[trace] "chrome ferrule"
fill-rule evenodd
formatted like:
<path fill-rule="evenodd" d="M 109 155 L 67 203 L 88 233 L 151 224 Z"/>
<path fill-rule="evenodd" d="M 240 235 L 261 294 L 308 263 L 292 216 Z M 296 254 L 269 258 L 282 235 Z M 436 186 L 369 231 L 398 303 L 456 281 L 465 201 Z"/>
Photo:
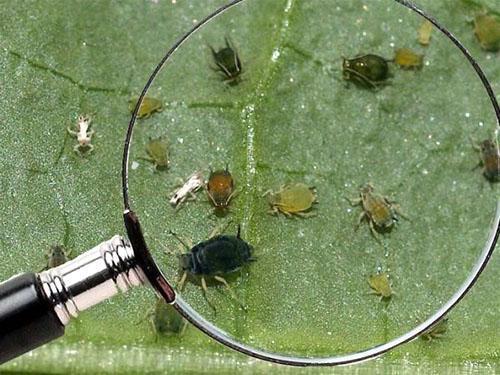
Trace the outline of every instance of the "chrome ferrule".
<path fill-rule="evenodd" d="M 62 324 L 67 325 L 72 317 L 77 317 L 79 312 L 87 309 L 121 292 L 125 292 L 133 286 L 142 285 L 145 281 L 145 277 L 142 271 L 137 265 L 132 247 L 127 239 L 117 235 L 75 258 L 62 265 L 40 273 L 39 277 L 46 297 L 51 303 Z"/>

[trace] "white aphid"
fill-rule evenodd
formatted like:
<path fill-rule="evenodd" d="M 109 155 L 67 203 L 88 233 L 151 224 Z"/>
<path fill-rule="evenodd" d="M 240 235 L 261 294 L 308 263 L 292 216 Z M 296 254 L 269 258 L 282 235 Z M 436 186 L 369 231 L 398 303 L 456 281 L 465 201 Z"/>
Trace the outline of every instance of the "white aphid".
<path fill-rule="evenodd" d="M 204 184 L 204 180 L 201 172 L 197 171 L 192 174 L 186 181 L 174 194 L 170 200 L 170 203 L 175 207 L 189 198 L 195 199 L 194 193 L 201 188 Z"/>
<path fill-rule="evenodd" d="M 93 145 L 90 143 L 92 135 L 93 137 L 94 131 L 90 130 L 90 126 L 91 120 L 90 116 L 80 115 L 77 120 L 77 132 L 68 127 L 68 133 L 77 138 L 78 144 L 73 148 L 75 152 L 81 155 L 82 154 L 82 150 L 86 149 L 86 152 L 90 153 L 93 149 Z"/>

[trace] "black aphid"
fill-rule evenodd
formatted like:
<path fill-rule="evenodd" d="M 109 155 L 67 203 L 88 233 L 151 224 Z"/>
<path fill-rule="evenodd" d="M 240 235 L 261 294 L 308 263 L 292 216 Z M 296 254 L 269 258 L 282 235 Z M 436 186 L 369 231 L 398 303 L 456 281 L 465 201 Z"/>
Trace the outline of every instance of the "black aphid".
<path fill-rule="evenodd" d="M 216 70 L 223 74 L 224 77 L 224 81 L 231 85 L 235 85 L 239 83 L 242 70 L 241 60 L 240 59 L 238 53 L 230 41 L 226 36 L 225 40 L 226 46 L 220 50 L 216 51 L 213 47 L 209 46 L 212 53 L 213 58 L 216 65 Z"/>

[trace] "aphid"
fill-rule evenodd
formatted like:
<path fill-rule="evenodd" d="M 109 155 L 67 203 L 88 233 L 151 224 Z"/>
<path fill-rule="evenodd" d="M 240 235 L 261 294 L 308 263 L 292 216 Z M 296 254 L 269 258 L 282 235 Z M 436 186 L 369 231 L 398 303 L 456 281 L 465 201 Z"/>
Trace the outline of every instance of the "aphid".
<path fill-rule="evenodd" d="M 226 169 L 224 170 L 211 171 L 206 187 L 207 193 L 216 210 L 219 211 L 223 211 L 227 209 L 230 202 L 232 198 L 236 193 L 234 186 L 234 181 L 231 174 L 226 165 Z"/>
<path fill-rule="evenodd" d="M 91 124 L 91 120 L 90 116 L 80 115 L 77 120 L 77 130 L 75 131 L 68 127 L 67 130 L 69 134 L 77 138 L 78 144 L 74 146 L 73 150 L 81 156 L 83 156 L 83 151 L 88 153 L 92 152 L 94 147 L 91 143 L 91 139 L 94 133 L 94 131 L 90 129 Z"/>
<path fill-rule="evenodd" d="M 474 148 L 481 153 L 481 160 L 477 167 L 483 167 L 483 174 L 486 179 L 491 182 L 496 182 L 500 181 L 500 152 L 497 144 L 492 140 L 483 140 L 479 145 L 473 144 Z"/>
<path fill-rule="evenodd" d="M 230 274 L 239 270 L 244 266 L 255 259 L 252 257 L 253 247 L 243 240 L 240 235 L 240 225 L 238 228 L 236 236 L 230 235 L 213 234 L 208 240 L 203 241 L 192 247 L 188 245 L 173 233 L 172 233 L 186 248 L 189 251 L 179 256 L 180 266 L 183 272 L 178 285 L 179 290 L 181 291 L 188 275 L 201 277 L 201 285 L 205 298 L 208 290 L 205 278 L 209 277 L 221 283 L 226 287 L 233 298 L 238 302 L 238 299 L 230 287 L 228 283 L 222 276 Z M 207 298 L 207 302 L 210 303 Z"/>
<path fill-rule="evenodd" d="M 197 191 L 204 185 L 204 181 L 202 173 L 198 171 L 192 174 L 187 180 L 174 194 L 170 200 L 171 205 L 175 207 L 181 203 L 189 199 L 189 198 L 194 199 L 197 197 L 193 194 Z"/>
<path fill-rule="evenodd" d="M 394 58 L 394 62 L 403 69 L 421 69 L 423 65 L 423 55 L 416 53 L 410 49 L 406 48 L 402 48 L 396 50 Z"/>
<path fill-rule="evenodd" d="M 159 100 L 151 97 L 145 96 L 139 108 L 137 115 L 138 118 L 148 118 L 155 112 L 161 112 L 163 109 L 163 103 Z M 129 100 L 129 110 L 132 114 L 139 98 L 136 97 Z"/>
<path fill-rule="evenodd" d="M 478 41 L 480 45 L 484 50 L 492 52 L 496 52 L 500 50 L 500 21 L 495 17 L 491 15 L 485 14 L 480 14 L 475 17 L 474 22 L 474 32 Z"/>
<path fill-rule="evenodd" d="M 368 283 L 372 290 L 371 294 L 379 295 L 383 299 L 387 299 L 391 297 L 393 293 L 389 280 L 387 273 L 380 273 L 373 275 L 369 276 Z"/>
<path fill-rule="evenodd" d="M 363 219 L 367 220 L 370 226 L 370 230 L 375 238 L 378 239 L 377 230 L 384 231 L 391 229 L 395 222 L 398 220 L 397 215 L 404 217 L 400 211 L 399 206 L 384 196 L 374 193 L 374 187 L 369 183 L 360 189 L 360 198 L 351 200 L 351 204 L 356 205 L 362 205 L 363 211 L 360 215 L 356 228 L 358 228 Z"/>
<path fill-rule="evenodd" d="M 63 264 L 67 262 L 71 253 L 66 251 L 63 246 L 59 245 L 54 245 L 46 252 L 45 257 L 47 262 L 46 269 L 54 268 Z"/>
<path fill-rule="evenodd" d="M 444 318 L 438 322 L 434 325 L 432 326 L 425 332 L 420 335 L 421 339 L 425 340 L 426 341 L 433 341 L 431 340 L 436 339 L 440 338 L 445 334 L 447 330 L 448 318 Z"/>
<path fill-rule="evenodd" d="M 163 337 L 182 336 L 186 328 L 187 324 L 186 320 L 169 304 L 160 298 L 157 301 L 155 305 L 154 310 L 151 314 L 151 324 L 157 338 Z"/>
<path fill-rule="evenodd" d="M 209 46 L 212 53 L 213 58 L 216 65 L 216 70 L 223 74 L 225 78 L 224 81 L 231 85 L 236 85 L 240 80 L 242 71 L 242 67 L 240 59 L 236 50 L 228 38 L 226 36 L 225 41 L 227 46 L 217 51 L 215 51 L 213 47 Z"/>
<path fill-rule="evenodd" d="M 276 214 L 280 212 L 289 217 L 293 215 L 304 217 L 314 216 L 316 213 L 308 212 L 317 201 L 317 197 L 314 190 L 314 187 L 310 187 L 303 183 L 293 183 L 291 184 L 283 185 L 278 192 L 267 191 L 264 195 L 268 195 L 268 202 L 271 207 L 270 214 Z"/>
<path fill-rule="evenodd" d="M 343 69 L 343 78 L 347 81 L 353 82 L 359 86 L 365 88 L 374 89 L 383 84 L 389 77 L 389 67 L 386 59 L 377 55 L 371 54 L 357 57 L 350 59 L 343 58 L 342 71 Z"/>
<path fill-rule="evenodd" d="M 418 30 L 418 41 L 421 45 L 426 46 L 430 45 L 431 36 L 433 28 L 433 24 L 429 21 L 425 20 L 422 24 Z"/>
<path fill-rule="evenodd" d="M 154 139 L 150 139 L 146 146 L 146 151 L 149 157 L 143 158 L 142 159 L 149 161 L 154 164 L 154 165 L 157 170 L 162 169 L 167 169 L 169 166 L 169 155 L 168 142 L 161 137 Z"/>

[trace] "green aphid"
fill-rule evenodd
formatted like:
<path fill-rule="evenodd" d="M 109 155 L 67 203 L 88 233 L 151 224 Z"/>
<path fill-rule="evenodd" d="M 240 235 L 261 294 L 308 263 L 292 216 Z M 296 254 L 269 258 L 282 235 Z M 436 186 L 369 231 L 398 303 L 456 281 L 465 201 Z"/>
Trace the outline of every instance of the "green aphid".
<path fill-rule="evenodd" d="M 384 84 L 390 76 L 389 71 L 389 67 L 386 59 L 377 55 L 371 54 L 357 57 L 350 59 L 343 58 L 342 70 L 344 79 L 349 82 L 352 82 L 361 87 L 371 89 L 375 89 Z"/>
<path fill-rule="evenodd" d="M 500 22 L 498 18 L 494 16 L 486 14 L 480 14 L 475 17 L 474 22 L 474 32 L 479 43 L 482 49 L 491 52 L 498 52 L 500 49 Z"/>
<path fill-rule="evenodd" d="M 150 139 L 146 146 L 146 151 L 149 157 L 142 159 L 149 161 L 154 164 L 155 168 L 158 170 L 163 169 L 167 169 L 169 166 L 169 151 L 168 142 L 161 137 L 154 139 Z"/>
<path fill-rule="evenodd" d="M 226 45 L 225 47 L 217 51 L 212 47 L 210 45 L 209 47 L 212 53 L 213 58 L 216 65 L 215 69 L 221 73 L 224 77 L 224 81 L 230 85 L 235 85 L 240 82 L 240 76 L 242 72 L 242 68 L 241 61 L 239 57 L 238 53 L 228 38 L 225 38 Z"/>
<path fill-rule="evenodd" d="M 408 70 L 415 69 L 421 69 L 423 66 L 423 60 L 424 56 L 415 52 L 408 48 L 400 48 L 395 51 L 394 61 L 400 68 Z"/>
<path fill-rule="evenodd" d="M 444 318 L 431 327 L 425 332 L 420 335 L 421 340 L 430 341 L 440 338 L 445 334 L 447 330 L 448 318 Z"/>
<path fill-rule="evenodd" d="M 138 118 L 148 118 L 155 112 L 161 112 L 163 109 L 163 103 L 159 100 L 151 97 L 145 96 L 139 108 L 137 115 Z M 129 100 L 129 110 L 132 114 L 139 98 L 136 97 Z"/>
<path fill-rule="evenodd" d="M 157 339 L 163 337 L 181 336 L 184 334 L 187 324 L 186 320 L 169 304 L 162 299 L 158 299 L 155 306 L 154 310 L 151 315 L 151 325 L 156 335 Z"/>
<path fill-rule="evenodd" d="M 71 253 L 66 251 L 64 247 L 60 245 L 54 245 L 46 252 L 45 256 L 47 263 L 45 269 L 53 268 L 61 265 L 67 262 Z"/>
<path fill-rule="evenodd" d="M 368 277 L 368 284 L 372 290 L 370 293 L 380 296 L 381 299 L 390 299 L 393 294 L 392 287 L 391 287 L 388 275 L 385 273 L 381 273 L 373 275 Z"/>
<path fill-rule="evenodd" d="M 294 215 L 304 217 L 308 217 L 316 215 L 312 212 L 308 212 L 312 208 L 313 204 L 317 203 L 317 198 L 314 187 L 310 187 L 303 183 L 290 183 L 292 184 L 283 185 L 278 191 L 274 192 L 270 190 L 263 194 L 268 196 L 268 202 L 271 207 L 270 213 L 273 214 L 283 213 L 286 217 L 291 217 Z"/>

